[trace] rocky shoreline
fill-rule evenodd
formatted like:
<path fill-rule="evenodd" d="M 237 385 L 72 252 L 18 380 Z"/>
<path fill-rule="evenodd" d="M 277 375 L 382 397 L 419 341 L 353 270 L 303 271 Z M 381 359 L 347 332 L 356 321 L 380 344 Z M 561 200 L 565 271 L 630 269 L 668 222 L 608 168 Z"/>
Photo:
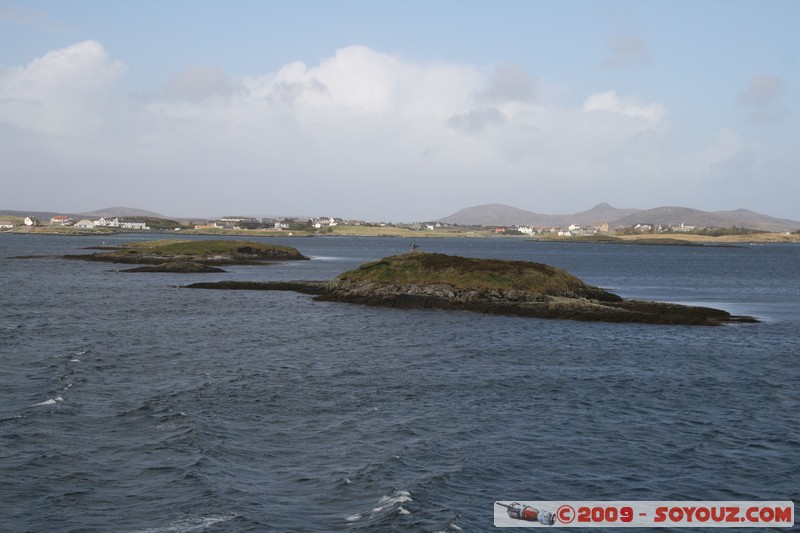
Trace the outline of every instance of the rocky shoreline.
<path fill-rule="evenodd" d="M 161 263 L 143 266 L 127 269 L 118 270 L 118 272 L 122 272 L 139 273 L 143 272 L 160 273 L 226 273 L 223 269 L 198 262 L 190 261 L 183 261 L 175 260 Z"/>
<path fill-rule="evenodd" d="M 253 282 L 230 281 L 195 283 L 185 287 L 190 288 L 236 290 L 285 290 L 314 295 L 316 300 L 398 308 L 462 310 L 491 314 L 553 319 L 679 325 L 697 325 L 712 326 L 730 323 L 748 323 L 759 322 L 753 317 L 732 315 L 724 310 L 667 303 L 627 300 L 605 290 L 588 285 L 558 269 L 537 263 L 501 262 L 500 266 L 520 269 L 522 264 L 547 276 L 569 276 L 565 283 L 547 285 L 547 289 L 533 290 L 487 286 L 460 286 L 448 283 L 408 283 L 359 278 L 361 271 L 382 266 L 380 261 L 343 274 L 331 281 Z M 491 262 L 494 267 L 498 260 L 470 260 L 461 264 L 465 269 L 472 268 L 477 261 Z M 381 260 L 396 267 L 398 263 L 393 257 Z M 398 257 L 407 259 L 410 254 Z M 438 254 L 418 254 L 432 256 Z"/>

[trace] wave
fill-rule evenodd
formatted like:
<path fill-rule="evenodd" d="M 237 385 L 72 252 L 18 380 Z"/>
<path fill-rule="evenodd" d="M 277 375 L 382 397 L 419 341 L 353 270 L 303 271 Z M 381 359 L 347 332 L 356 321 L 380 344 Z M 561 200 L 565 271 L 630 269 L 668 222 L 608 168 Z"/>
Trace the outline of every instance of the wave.
<path fill-rule="evenodd" d="M 177 520 L 166 526 L 160 527 L 137 530 L 132 533 L 186 533 L 202 531 L 211 527 L 228 522 L 236 518 L 234 514 L 203 517 L 184 518 Z"/>
<path fill-rule="evenodd" d="M 63 402 L 64 400 L 62 396 L 55 396 L 57 397 L 46 400 L 45 401 L 33 404 L 32 405 L 31 407 L 44 406 L 54 405 L 59 402 Z"/>
<path fill-rule="evenodd" d="M 408 491 L 399 490 L 390 495 L 381 497 L 378 502 L 378 506 L 372 509 L 371 516 L 383 513 L 396 507 L 398 510 L 402 509 L 406 512 L 402 512 L 399 514 L 408 514 L 408 511 L 402 508 L 401 504 L 408 503 L 413 501 Z"/>

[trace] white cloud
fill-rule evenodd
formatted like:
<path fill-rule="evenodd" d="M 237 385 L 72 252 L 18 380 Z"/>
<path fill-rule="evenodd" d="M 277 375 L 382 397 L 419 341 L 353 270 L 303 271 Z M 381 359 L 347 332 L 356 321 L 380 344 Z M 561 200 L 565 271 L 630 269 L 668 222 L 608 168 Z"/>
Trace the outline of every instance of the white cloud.
<path fill-rule="evenodd" d="M 477 95 L 477 99 L 482 102 L 492 103 L 517 102 L 529 102 L 535 100 L 536 96 L 534 85 L 528 74 L 519 68 L 511 66 L 505 66 L 500 68 L 495 72 L 490 85 L 486 90 L 482 91 Z"/>
<path fill-rule="evenodd" d="M 665 107 L 659 103 L 640 104 L 628 99 L 620 98 L 614 90 L 601 93 L 591 94 L 584 102 L 582 108 L 584 112 L 601 111 L 621 114 L 633 118 L 640 118 L 655 123 L 659 122 L 666 117 L 667 111 Z"/>
<path fill-rule="evenodd" d="M 230 79 L 218 67 L 189 67 L 165 82 L 165 91 L 142 100 L 128 98 L 116 87 L 126 68 L 95 41 L 87 41 L 49 53 L 27 65 L 0 72 L 0 166 L 8 175 L 25 176 L 4 190 L 6 201 L 28 209 L 51 193 L 46 209 L 92 209 L 110 205 L 132 205 L 173 215 L 242 213 L 263 214 L 313 214 L 395 220 L 440 217 L 467 205 L 498 201 L 535 209 L 544 200 L 551 211 L 579 209 L 603 200 L 649 208 L 685 185 L 694 192 L 723 168 L 745 169 L 744 161 L 764 163 L 765 147 L 752 147 L 731 129 L 721 129 L 717 137 L 676 155 L 668 150 L 667 106 L 658 102 L 643 103 L 612 90 L 587 96 L 582 105 L 560 105 L 537 98 L 530 75 L 514 67 L 501 67 L 492 76 L 471 65 L 410 61 L 361 46 L 346 47 L 312 65 L 292 61 L 276 71 Z M 790 151 L 777 152 L 772 168 L 781 168 Z"/>
<path fill-rule="evenodd" d="M 447 125 L 457 130 L 461 130 L 467 133 L 473 134 L 477 134 L 482 132 L 489 127 L 502 125 L 505 121 L 505 116 L 494 107 L 470 110 L 467 114 L 455 115 L 447 120 Z"/>
<path fill-rule="evenodd" d="M 275 74 L 244 78 L 243 83 L 252 97 L 267 97 L 279 102 L 296 104 L 319 112 L 325 110 L 357 115 L 379 115 L 384 113 L 403 116 L 416 116 L 427 113 L 446 114 L 459 108 L 470 96 L 465 92 L 482 82 L 482 75 L 473 67 L 443 64 L 413 64 L 362 46 L 350 46 L 336 51 L 333 57 L 323 59 L 318 66 L 309 67 L 301 62 L 289 63 Z"/>
<path fill-rule="evenodd" d="M 233 84 L 225 75 L 220 67 L 207 67 L 196 65 L 192 65 L 179 74 L 172 77 L 167 86 L 167 93 L 177 98 L 199 101 L 216 96 L 228 97 L 233 90 Z"/>
<path fill-rule="evenodd" d="M 62 49 L 52 51 L 25 66 L 11 69 L 0 76 L 0 120 L 23 128 L 54 134 L 83 131 L 96 127 L 103 119 L 99 110 L 107 91 L 124 73 L 125 67 L 122 62 L 112 60 L 101 44 L 95 41 L 83 41 Z"/>

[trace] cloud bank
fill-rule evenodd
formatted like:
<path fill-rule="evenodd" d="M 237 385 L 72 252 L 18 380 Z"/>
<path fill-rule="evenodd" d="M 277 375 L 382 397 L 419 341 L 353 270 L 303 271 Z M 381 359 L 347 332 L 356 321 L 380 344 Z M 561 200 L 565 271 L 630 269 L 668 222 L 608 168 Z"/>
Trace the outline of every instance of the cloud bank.
<path fill-rule="evenodd" d="M 441 217 L 468 205 L 497 201 L 542 211 L 576 211 L 602 200 L 643 208 L 671 202 L 713 208 L 684 195 L 707 194 L 725 178 L 736 184 L 737 193 L 747 193 L 747 178 L 764 165 L 780 168 L 795 161 L 784 151 L 749 145 L 725 124 L 705 144 L 677 154 L 670 144 L 670 113 L 666 104 L 610 89 L 585 94 L 582 102 L 570 106 L 541 100 L 533 77 L 517 67 L 505 66 L 488 73 L 472 65 L 411 61 L 362 46 L 346 46 L 313 65 L 291 62 L 275 72 L 231 78 L 218 66 L 189 65 L 150 94 L 130 96 L 121 88 L 126 66 L 94 41 L 83 41 L 0 73 L 0 164 L 8 180 L 4 208 L 35 208 L 69 211 L 93 209 L 109 205 L 130 205 L 178 216 L 240 214 L 321 214 L 377 220 L 423 220 Z M 774 83 L 754 81 L 741 97 L 743 105 L 775 99 Z"/>

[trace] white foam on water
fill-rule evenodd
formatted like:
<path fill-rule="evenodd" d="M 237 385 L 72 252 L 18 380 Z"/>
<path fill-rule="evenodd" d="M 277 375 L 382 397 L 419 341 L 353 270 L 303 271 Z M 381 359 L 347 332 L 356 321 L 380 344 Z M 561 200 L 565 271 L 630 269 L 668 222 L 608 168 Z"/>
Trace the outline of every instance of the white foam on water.
<path fill-rule="evenodd" d="M 202 531 L 216 525 L 232 520 L 236 515 L 226 515 L 224 516 L 218 516 L 200 517 L 180 519 L 166 526 L 162 527 L 139 530 L 133 533 L 188 533 Z"/>
<path fill-rule="evenodd" d="M 392 508 L 397 505 L 413 501 L 408 491 L 396 491 L 390 496 L 382 496 L 378 502 L 378 506 L 372 509 L 371 514 L 374 515 Z"/>
<path fill-rule="evenodd" d="M 80 359 L 74 358 L 69 360 L 70 363 L 75 363 L 80 362 Z"/>
<path fill-rule="evenodd" d="M 348 478 L 344 478 L 345 483 L 347 484 L 351 484 L 351 480 Z"/>
<path fill-rule="evenodd" d="M 361 515 L 359 514 L 353 514 L 345 517 L 345 521 L 349 523 L 352 523 L 357 521 L 361 519 Z"/>
<path fill-rule="evenodd" d="M 62 402 L 64 397 L 58 396 L 57 397 L 49 399 L 45 401 L 37 403 L 32 405 L 32 407 L 39 406 L 44 406 L 53 405 L 57 403 L 58 402 Z"/>
<path fill-rule="evenodd" d="M 401 506 L 398 509 L 398 514 L 402 515 L 406 515 L 410 514 L 410 511 L 407 510 Z"/>

